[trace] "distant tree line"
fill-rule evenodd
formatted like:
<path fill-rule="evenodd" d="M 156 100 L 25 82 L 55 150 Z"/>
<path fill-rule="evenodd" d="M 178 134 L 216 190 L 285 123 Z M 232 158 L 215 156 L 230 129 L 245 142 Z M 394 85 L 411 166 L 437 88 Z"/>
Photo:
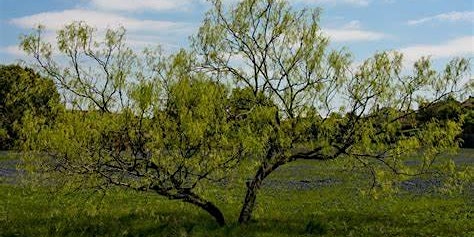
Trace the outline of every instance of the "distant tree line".
<path fill-rule="evenodd" d="M 55 120 L 56 112 L 54 108 L 60 101 L 60 96 L 53 80 L 42 77 L 36 72 L 30 68 L 17 65 L 0 65 L 0 150 L 10 150 L 21 145 L 22 138 L 18 132 L 22 125 L 24 117 L 28 114 L 39 120 L 44 120 L 47 125 L 52 123 Z"/>
<path fill-rule="evenodd" d="M 449 97 L 442 101 L 436 103 L 428 108 L 420 110 L 417 113 L 416 120 L 422 122 L 432 120 L 447 120 L 462 121 L 462 134 L 459 136 L 462 140 L 460 146 L 466 148 L 474 148 L 474 97 L 470 96 L 469 98 L 463 101 L 459 101 L 454 98 Z"/>

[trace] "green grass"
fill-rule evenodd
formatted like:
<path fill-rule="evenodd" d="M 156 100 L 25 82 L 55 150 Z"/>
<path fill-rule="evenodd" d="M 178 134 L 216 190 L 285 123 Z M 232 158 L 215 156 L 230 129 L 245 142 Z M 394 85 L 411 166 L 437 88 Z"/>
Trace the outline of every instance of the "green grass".
<path fill-rule="evenodd" d="M 264 187 L 259 195 L 253 223 L 243 226 L 235 224 L 243 194 L 243 189 L 240 185 L 231 189 L 225 189 L 217 187 L 206 192 L 206 197 L 214 201 L 225 213 L 228 223 L 226 227 L 218 227 L 211 217 L 204 212 L 188 204 L 167 200 L 151 193 L 141 193 L 118 189 L 110 190 L 107 194 L 86 192 L 67 194 L 51 193 L 45 189 L 35 189 L 19 185 L 0 184 L 0 236 L 474 236 L 474 205 L 472 193 L 445 195 L 435 194 L 419 195 L 404 193 L 390 197 L 373 198 L 361 195 L 357 187 L 368 184 L 365 179 L 358 180 L 359 174 L 348 175 L 334 162 L 319 163 L 306 161 L 289 164 L 268 177 L 275 182 L 293 180 L 317 180 L 329 178 L 339 181 L 331 185 L 324 185 L 316 189 Z"/>
<path fill-rule="evenodd" d="M 11 156 L 7 153 L 9 152 L 3 151 L 0 150 L 0 161 L 2 161 L 6 160 L 11 159 Z"/>

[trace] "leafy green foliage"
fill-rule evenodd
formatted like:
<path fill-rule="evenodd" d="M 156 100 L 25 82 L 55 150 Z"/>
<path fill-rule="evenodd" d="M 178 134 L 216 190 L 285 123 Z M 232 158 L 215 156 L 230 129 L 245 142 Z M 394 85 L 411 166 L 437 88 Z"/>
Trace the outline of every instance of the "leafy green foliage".
<path fill-rule="evenodd" d="M 18 65 L 0 65 L 0 150 L 5 150 L 13 148 L 21 143 L 21 138 L 18 130 L 22 125 L 24 116 L 29 113 L 37 120 L 41 120 L 43 123 L 50 124 L 54 121 L 56 114 L 56 107 L 59 102 L 59 95 L 53 81 L 42 77 L 31 69 L 22 67 Z"/>
<path fill-rule="evenodd" d="M 416 116 L 416 120 L 419 124 L 433 120 L 437 120 L 439 122 L 444 122 L 448 120 L 462 121 L 462 134 L 461 136 L 463 140 L 462 145 L 464 147 L 474 147 L 474 142 L 472 137 L 474 134 L 474 121 L 473 117 L 474 113 L 472 102 L 473 98 L 471 97 L 464 101 L 459 102 L 451 96 L 441 101 L 434 103 L 433 105 L 426 108 L 423 108 L 417 112 Z"/>
<path fill-rule="evenodd" d="M 417 112 L 418 117 L 417 120 L 421 122 L 425 122 L 433 119 L 442 120 L 452 120 L 459 121 L 463 113 L 463 109 L 460 102 L 451 97 L 444 100 L 434 104 L 434 105 L 427 108 L 421 110 Z"/>
<path fill-rule="evenodd" d="M 464 117 L 463 132 L 463 147 L 470 148 L 474 148 L 474 110 L 471 103 L 471 107 L 466 107 L 466 112 Z M 470 97 L 470 100 L 472 104 L 472 97 Z"/>

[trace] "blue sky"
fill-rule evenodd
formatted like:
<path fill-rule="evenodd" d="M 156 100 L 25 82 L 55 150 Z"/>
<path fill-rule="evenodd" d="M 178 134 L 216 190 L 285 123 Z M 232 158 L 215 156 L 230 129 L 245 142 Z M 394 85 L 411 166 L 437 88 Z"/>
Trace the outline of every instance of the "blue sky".
<path fill-rule="evenodd" d="M 378 51 L 385 50 L 398 50 L 404 53 L 406 61 L 410 62 L 424 55 L 430 55 L 436 64 L 440 65 L 452 57 L 461 56 L 472 58 L 474 54 L 474 0 L 302 0 L 294 0 L 290 3 L 297 8 L 305 6 L 323 8 L 321 23 L 323 29 L 330 38 L 334 47 L 347 46 L 354 53 L 356 61 L 360 61 Z M 139 49 L 149 45 L 161 44 L 169 52 L 188 46 L 188 36 L 195 33 L 209 5 L 205 0 L 25 0 L 0 0 L 0 64 L 12 63 L 25 57 L 18 48 L 19 35 L 28 33 L 38 23 L 45 25 L 48 30 L 46 37 L 53 42 L 55 31 L 67 23 L 76 20 L 83 20 L 100 29 L 121 25 L 127 27 L 129 44 L 134 48 Z M 228 2 L 235 2 L 238 0 L 224 0 Z"/>

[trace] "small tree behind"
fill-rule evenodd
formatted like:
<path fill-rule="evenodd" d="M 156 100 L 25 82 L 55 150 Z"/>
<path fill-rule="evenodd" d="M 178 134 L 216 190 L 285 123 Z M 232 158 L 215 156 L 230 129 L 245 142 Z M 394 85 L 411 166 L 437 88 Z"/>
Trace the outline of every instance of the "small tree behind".
<path fill-rule="evenodd" d="M 22 123 L 23 117 L 29 112 L 35 119 L 43 121 L 48 124 L 52 123 L 56 116 L 55 108 L 59 101 L 59 95 L 53 81 L 42 77 L 31 69 L 22 67 L 18 65 L 0 65 L 0 150 L 8 150 L 13 148 L 21 143 L 18 130 Z"/>

